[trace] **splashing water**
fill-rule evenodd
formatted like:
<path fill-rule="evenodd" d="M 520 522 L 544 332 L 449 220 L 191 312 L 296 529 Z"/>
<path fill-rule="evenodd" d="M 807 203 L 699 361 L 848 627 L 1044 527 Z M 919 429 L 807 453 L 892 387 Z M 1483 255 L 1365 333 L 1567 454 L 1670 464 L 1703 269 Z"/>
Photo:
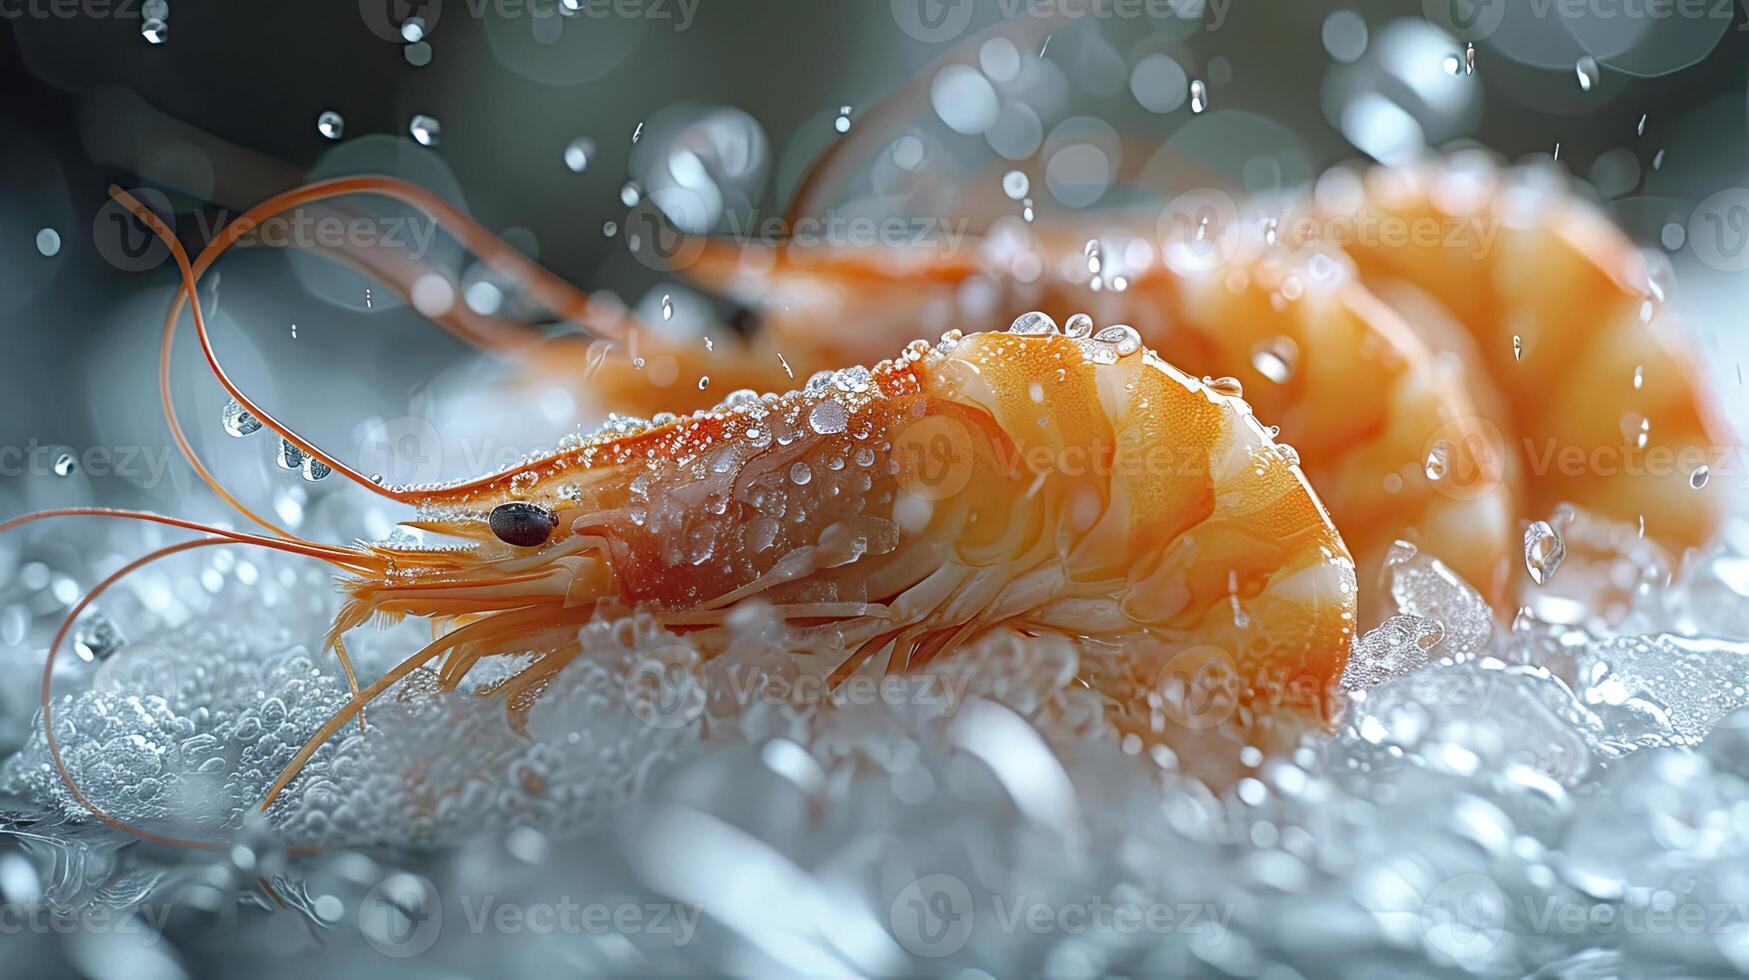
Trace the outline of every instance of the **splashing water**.
<path fill-rule="evenodd" d="M 1587 55 L 1580 58 L 1575 65 L 1575 72 L 1581 91 L 1590 92 L 1600 79 L 1598 64 L 1593 57 Z"/>
<path fill-rule="evenodd" d="M 1559 567 L 1565 555 L 1565 545 L 1561 538 L 1548 522 L 1539 520 L 1530 523 L 1524 532 L 1524 559 L 1526 568 L 1532 579 L 1538 585 L 1546 584 Z"/>
<path fill-rule="evenodd" d="M 422 114 L 415 114 L 409 124 L 409 133 L 416 142 L 425 147 L 434 147 L 439 144 L 441 127 L 438 121 L 433 117 Z"/>

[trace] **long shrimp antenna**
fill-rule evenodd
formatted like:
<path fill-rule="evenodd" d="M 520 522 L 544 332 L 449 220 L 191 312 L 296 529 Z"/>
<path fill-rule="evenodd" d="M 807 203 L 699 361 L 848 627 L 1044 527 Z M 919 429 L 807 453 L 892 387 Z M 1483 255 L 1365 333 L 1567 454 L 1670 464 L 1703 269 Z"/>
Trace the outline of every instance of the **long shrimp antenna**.
<path fill-rule="evenodd" d="M 150 562 L 195 548 L 229 544 L 246 544 L 319 559 L 356 571 L 366 571 L 367 565 L 346 560 L 360 555 L 344 550 L 273 539 L 145 512 L 92 507 L 77 507 L 32 513 L 0 523 L 0 532 L 33 522 L 55 517 L 90 516 L 137 520 L 178 528 L 201 531 L 210 536 L 159 548 L 129 563 L 103 579 L 75 603 L 54 635 L 45 658 L 40 694 L 45 743 L 57 773 L 72 798 L 101 822 L 123 832 L 158 844 L 189 849 L 214 850 L 227 846 L 221 842 L 171 837 L 134 826 L 104 811 L 80 789 L 62 757 L 53 726 L 52 682 L 54 667 L 66 635 L 83 611 L 112 585 Z M 349 658 L 341 651 L 341 660 L 356 704 L 362 695 Z M 316 853 L 320 848 L 302 847 L 288 849 L 294 854 Z"/>
<path fill-rule="evenodd" d="M 108 813 L 87 797 L 77 784 L 62 757 L 52 721 L 53 700 L 52 693 L 53 670 L 61 646 L 69 629 L 90 602 L 120 578 L 157 559 L 200 547 L 233 543 L 225 538 L 209 537 L 182 542 L 158 549 L 127 564 L 100 582 L 74 605 L 59 627 L 50 644 L 43 669 L 40 693 L 40 707 L 46 746 L 55 770 L 70 796 L 96 819 L 111 827 L 156 844 L 189 849 L 216 850 L 222 847 L 222 843 L 166 836 L 134 826 Z"/>
<path fill-rule="evenodd" d="M 387 177 L 350 177 L 315 183 L 283 193 L 255 206 L 227 226 L 201 253 L 198 265 L 191 260 L 165 221 L 126 191 L 112 185 L 109 193 L 167 245 L 184 280 L 167 319 L 160 361 L 160 390 L 172 431 L 179 448 L 205 483 L 255 523 L 285 538 L 295 537 L 242 505 L 204 467 L 175 419 L 168 379 L 169 352 L 184 301 L 189 305 L 203 353 L 218 382 L 244 409 L 302 452 L 377 495 L 413 506 L 435 494 L 384 486 L 312 444 L 262 408 L 228 378 L 213 349 L 198 294 L 198 277 L 226 250 L 268 218 L 293 207 L 351 193 L 374 193 L 403 201 L 425 211 L 441 227 L 486 262 L 508 276 L 547 307 L 572 322 L 583 324 L 590 313 L 587 295 L 524 256 L 439 197 L 418 186 Z M 630 336 L 634 326 L 629 313 L 622 312 L 608 328 L 592 327 L 612 339 Z M 513 471 L 445 487 L 443 493 L 462 493 L 506 479 Z"/>
<path fill-rule="evenodd" d="M 52 518 L 80 516 L 125 519 L 202 532 L 234 543 L 249 544 L 322 560 L 358 574 L 369 574 L 377 571 L 376 563 L 364 552 L 338 546 L 322 545 L 304 541 L 290 541 L 235 531 L 207 524 L 144 511 L 90 506 L 83 506 L 38 511 L 0 522 L 0 533 L 31 523 Z"/>
<path fill-rule="evenodd" d="M 961 41 L 882 99 L 859 119 L 849 138 L 833 142 L 812 164 L 801 179 L 785 213 L 785 227 L 793 229 L 801 218 L 810 214 L 818 199 L 842 177 L 852 146 L 859 149 L 892 141 L 910 115 L 902 114 L 907 109 L 914 114 L 920 105 L 927 103 L 935 76 L 946 66 L 966 60 L 968 54 L 992 38 L 1006 37 L 1023 48 L 1031 48 L 1034 43 L 1062 27 L 1069 19 L 1061 10 L 1047 16 L 1019 18 L 995 24 Z"/>

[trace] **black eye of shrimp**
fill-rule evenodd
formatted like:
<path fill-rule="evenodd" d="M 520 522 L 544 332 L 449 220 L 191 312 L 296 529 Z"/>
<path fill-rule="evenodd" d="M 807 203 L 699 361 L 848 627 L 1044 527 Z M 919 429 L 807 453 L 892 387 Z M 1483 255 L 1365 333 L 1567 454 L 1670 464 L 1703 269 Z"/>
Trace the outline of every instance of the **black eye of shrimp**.
<path fill-rule="evenodd" d="M 489 526 L 497 538 L 507 544 L 518 547 L 536 547 L 546 542 L 557 523 L 557 515 L 543 507 L 532 503 L 513 502 L 499 505 L 492 510 L 489 517 Z"/>

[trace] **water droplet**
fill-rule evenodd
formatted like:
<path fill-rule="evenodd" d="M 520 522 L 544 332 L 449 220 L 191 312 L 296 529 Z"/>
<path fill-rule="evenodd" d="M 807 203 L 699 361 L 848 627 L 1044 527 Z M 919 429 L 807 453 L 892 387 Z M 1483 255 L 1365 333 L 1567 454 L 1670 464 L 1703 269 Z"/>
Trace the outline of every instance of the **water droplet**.
<path fill-rule="evenodd" d="M 1257 372 L 1274 383 L 1284 384 L 1291 378 L 1297 365 L 1298 350 L 1296 342 L 1291 337 L 1279 336 L 1256 346 L 1252 353 L 1252 365 Z"/>
<path fill-rule="evenodd" d="M 1212 377 L 1205 376 L 1203 380 L 1205 385 L 1219 395 L 1242 398 L 1243 392 L 1242 382 L 1238 379 L 1230 376 Z"/>
<path fill-rule="evenodd" d="M 1528 524 L 1524 536 L 1524 558 L 1526 567 L 1533 581 L 1539 585 L 1546 584 L 1553 576 L 1564 558 L 1564 542 L 1548 522 L 1539 520 Z"/>
<path fill-rule="evenodd" d="M 1522 360 L 1523 348 L 1522 338 L 1518 335 L 1514 335 L 1512 339 L 1512 349 L 1515 362 Z"/>
<path fill-rule="evenodd" d="M 631 137 L 631 141 L 633 145 L 637 144 L 641 136 L 644 125 L 643 121 L 639 121 L 636 125 Z"/>
<path fill-rule="evenodd" d="M 168 40 L 168 25 L 169 7 L 168 0 L 147 0 L 141 5 L 140 14 L 142 18 L 141 35 L 151 45 L 161 45 Z"/>
<path fill-rule="evenodd" d="M 634 180 L 629 180 L 621 187 L 620 196 L 623 205 L 629 208 L 637 205 L 642 198 L 641 184 Z"/>
<path fill-rule="evenodd" d="M 1442 66 L 1445 72 L 1450 75 L 1455 76 L 1459 74 L 1463 67 L 1460 59 L 1457 55 L 1453 54 L 1444 58 L 1442 62 Z"/>
<path fill-rule="evenodd" d="M 1059 333 L 1059 327 L 1052 317 L 1040 311 L 1032 311 L 1022 315 L 1014 320 L 1010 328 L 1010 332 L 1023 335 L 1046 335 Z"/>
<path fill-rule="evenodd" d="M 1091 316 L 1083 312 L 1072 315 L 1067 322 L 1065 329 L 1065 336 L 1074 339 L 1085 339 L 1092 336 L 1094 323 Z"/>
<path fill-rule="evenodd" d="M 1020 200 L 1026 197 L 1030 188 L 1030 180 L 1024 172 L 1017 170 L 1011 170 L 1004 176 L 1002 185 L 1005 194 L 1011 199 Z"/>
<path fill-rule="evenodd" d="M 1141 338 L 1138 331 L 1126 324 L 1118 324 L 1100 330 L 1093 339 L 1097 343 L 1109 346 L 1120 356 L 1127 356 L 1141 349 Z"/>
<path fill-rule="evenodd" d="M 1467 43 L 1464 55 L 1464 69 L 1466 75 L 1473 75 L 1475 71 L 1476 61 L 1476 50 L 1473 43 Z"/>
<path fill-rule="evenodd" d="M 811 409 L 808 420 L 810 428 L 818 434 L 835 434 L 844 432 L 848 425 L 848 412 L 842 403 L 830 398 L 818 403 Z"/>
<path fill-rule="evenodd" d="M 1449 446 L 1443 441 L 1439 441 L 1431 447 L 1424 463 L 1424 472 L 1427 478 L 1432 481 L 1437 481 L 1443 478 L 1448 471 L 1449 463 Z"/>
<path fill-rule="evenodd" d="M 440 124 L 435 118 L 422 114 L 417 114 L 412 117 L 409 126 L 409 132 L 413 139 L 420 144 L 427 147 L 432 147 L 438 144 L 440 137 Z"/>
<path fill-rule="evenodd" d="M 76 458 L 71 453 L 62 453 L 56 459 L 53 465 L 53 472 L 60 477 L 67 477 L 77 473 L 79 468 Z"/>
<path fill-rule="evenodd" d="M 1645 448 L 1649 438 L 1649 419 L 1637 413 L 1627 413 L 1621 417 L 1621 429 L 1624 437 L 1633 439 L 1637 448 Z"/>
<path fill-rule="evenodd" d="M 319 134 L 328 140 L 338 140 L 342 138 L 344 127 L 344 120 L 338 112 L 328 110 L 323 112 L 318 116 L 316 127 Z"/>
<path fill-rule="evenodd" d="M 792 482 L 798 486 L 808 484 L 812 478 L 812 470 L 806 462 L 797 462 L 790 467 L 789 475 Z"/>
<path fill-rule="evenodd" d="M 706 390 L 710 383 L 709 375 L 701 376 L 701 377 L 698 383 L 698 389 L 702 391 Z"/>
<path fill-rule="evenodd" d="M 1575 68 L 1577 79 L 1582 91 L 1590 92 L 1600 79 L 1598 64 L 1593 57 L 1587 55 L 1581 57 L 1577 62 Z"/>
<path fill-rule="evenodd" d="M 263 424 L 237 401 L 232 398 L 223 409 L 221 422 L 226 432 L 233 437 L 244 437 L 261 429 Z"/>
<path fill-rule="evenodd" d="M 602 229 L 604 237 L 611 238 L 615 236 L 619 230 L 616 222 L 610 220 L 605 222 Z"/>
<path fill-rule="evenodd" d="M 300 470 L 305 456 L 304 452 L 282 437 L 275 459 L 276 465 L 285 470 Z"/>
<path fill-rule="evenodd" d="M 673 304 L 671 295 L 665 293 L 661 299 L 661 308 L 662 320 L 667 321 L 672 320 L 673 314 Z"/>
<path fill-rule="evenodd" d="M 61 237 L 55 229 L 45 227 L 38 231 L 35 238 L 36 247 L 40 254 L 47 258 L 58 254 L 61 247 Z"/>
<path fill-rule="evenodd" d="M 794 372 L 792 368 L 784 357 L 781 352 L 777 355 L 780 365 L 790 379 L 793 380 L 795 376 Z"/>
<path fill-rule="evenodd" d="M 564 149 L 563 157 L 566 167 L 573 172 L 582 173 L 587 169 L 590 158 L 594 155 L 595 147 L 593 141 L 585 137 L 580 137 L 571 141 Z"/>
<path fill-rule="evenodd" d="M 1208 97 L 1205 83 L 1199 79 L 1190 81 L 1190 103 L 1192 112 L 1199 114 L 1206 110 L 1208 103 Z"/>
<path fill-rule="evenodd" d="M 839 113 L 834 122 L 834 128 L 839 133 L 846 133 L 850 131 L 852 124 L 850 117 L 851 110 L 851 106 L 845 105 L 840 107 Z"/>
<path fill-rule="evenodd" d="M 1646 114 L 1642 114 L 1636 127 L 1636 136 L 1643 136 L 1648 116 Z"/>
<path fill-rule="evenodd" d="M 1698 490 L 1704 488 L 1708 483 L 1710 476 L 1710 470 L 1708 466 L 1704 465 L 1700 465 L 1691 473 L 1689 481 L 1691 488 Z"/>
<path fill-rule="evenodd" d="M 306 455 L 301 462 L 300 472 L 304 480 L 311 482 L 316 482 L 326 478 L 332 473 L 331 467 L 314 457 Z"/>
<path fill-rule="evenodd" d="M 426 25 L 421 17 L 411 17 L 401 24 L 400 32 L 402 39 L 409 44 L 419 43 L 424 40 L 426 33 Z"/>
<path fill-rule="evenodd" d="M 1633 380 L 1633 386 L 1635 390 L 1642 390 L 1644 381 L 1644 370 L 1643 366 L 1636 366 L 1634 371 Z"/>
<path fill-rule="evenodd" d="M 75 652 L 83 660 L 90 662 L 106 660 L 127 643 L 123 633 L 109 617 L 100 611 L 93 609 L 81 618 L 74 637 Z"/>

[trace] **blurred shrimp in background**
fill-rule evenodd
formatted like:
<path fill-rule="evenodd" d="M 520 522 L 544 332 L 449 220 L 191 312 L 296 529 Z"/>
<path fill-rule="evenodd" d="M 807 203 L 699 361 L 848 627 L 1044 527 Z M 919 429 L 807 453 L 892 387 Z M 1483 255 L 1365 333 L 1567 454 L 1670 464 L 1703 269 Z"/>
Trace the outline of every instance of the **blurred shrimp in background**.
<path fill-rule="evenodd" d="M 1744 12 L 1734 4 L 1097 2 L 369 3 L 342 9 L 201 9 L 152 1 L 9 11 L 0 234 L 9 370 L 0 420 L 0 519 L 50 507 L 124 506 L 241 525 L 183 460 L 157 406 L 160 368 L 191 448 L 245 508 L 300 538 L 441 549 L 445 540 L 228 404 L 192 341 L 158 358 L 177 279 L 169 253 L 105 193 L 126 187 L 198 253 L 248 207 L 311 180 L 380 175 L 424 190 L 312 200 L 247 232 L 199 280 L 213 341 L 240 390 L 358 472 L 397 486 L 493 474 L 619 413 L 690 412 L 745 388 L 781 391 L 949 331 L 1001 330 L 1028 309 L 1130 325 L 1171 363 L 1280 431 L 1360 566 L 1361 617 L 1328 730 L 1260 732 L 1237 722 L 1306 696 L 1264 669 L 1231 681 L 1234 653 L 1217 641 L 1170 656 L 1117 723 L 1084 682 L 1097 651 L 1069 637 L 996 629 L 889 685 L 813 686 L 770 609 L 736 610 L 718 656 L 648 609 L 615 609 L 577 630 L 577 655 L 513 727 L 489 692 L 530 663 L 514 653 L 458 687 L 416 671 L 305 760 L 297 751 L 352 695 L 323 638 L 338 597 L 314 562 L 228 546 L 192 548 L 126 575 L 71 625 L 62 662 L 42 677 L 54 628 L 96 582 L 178 537 L 120 522 L 38 522 L 0 537 L 0 729 L 6 748 L 0 887 L 18 961 L 37 975 L 355 972 L 501 972 L 1234 974 L 1723 973 L 1746 971 L 1741 801 L 1749 792 L 1749 537 L 1742 524 L 1741 293 L 1749 267 Z M 226 844 L 209 855 L 137 847 L 96 824 L 53 771 L 35 712 L 52 693 L 56 736 L 89 801 L 124 819 L 194 827 Z M 361 678 L 377 679 L 433 638 L 414 622 L 348 641 Z M 264 821 L 250 814 L 292 758 L 308 763 Z"/>

